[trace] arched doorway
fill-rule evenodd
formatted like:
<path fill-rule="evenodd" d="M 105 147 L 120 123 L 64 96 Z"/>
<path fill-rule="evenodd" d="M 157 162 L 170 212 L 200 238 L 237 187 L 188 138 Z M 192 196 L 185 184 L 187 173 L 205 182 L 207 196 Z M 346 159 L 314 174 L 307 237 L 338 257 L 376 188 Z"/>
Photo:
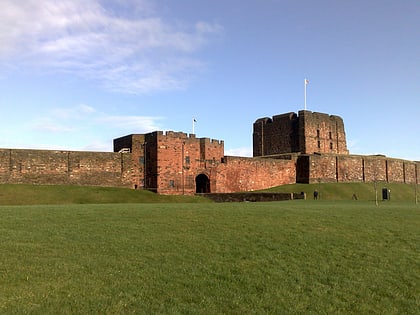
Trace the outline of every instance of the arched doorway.
<path fill-rule="evenodd" d="M 196 193 L 210 193 L 210 181 L 207 175 L 203 174 L 199 174 L 196 178 L 195 180 L 196 182 Z"/>

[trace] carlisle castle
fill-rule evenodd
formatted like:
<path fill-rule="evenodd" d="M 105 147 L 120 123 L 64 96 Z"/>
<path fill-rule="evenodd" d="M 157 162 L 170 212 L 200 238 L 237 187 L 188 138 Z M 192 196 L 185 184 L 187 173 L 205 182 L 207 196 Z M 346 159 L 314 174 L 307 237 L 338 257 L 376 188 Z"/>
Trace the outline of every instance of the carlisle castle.
<path fill-rule="evenodd" d="M 165 132 L 159 131 L 143 134 L 133 134 L 118 138 L 113 141 L 114 152 L 92 152 L 49 150 L 0 149 L 0 184 L 60 184 L 126 187 L 149 190 L 162 194 L 226 193 L 258 190 L 286 184 L 303 183 L 350 182 L 418 183 L 420 176 L 420 162 L 392 158 L 381 155 L 353 155 L 348 152 L 343 119 L 337 116 L 303 110 L 296 113 L 288 113 L 257 119 L 253 125 L 253 157 L 225 156 L 224 151 L 224 141 L 206 138 L 198 138 L 193 134 L 169 131 Z"/>

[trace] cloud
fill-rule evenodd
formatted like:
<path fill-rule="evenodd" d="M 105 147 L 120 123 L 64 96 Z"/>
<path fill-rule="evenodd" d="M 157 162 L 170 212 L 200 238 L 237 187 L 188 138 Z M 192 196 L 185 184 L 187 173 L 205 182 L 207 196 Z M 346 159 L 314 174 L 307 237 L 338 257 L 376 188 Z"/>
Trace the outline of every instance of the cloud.
<path fill-rule="evenodd" d="M 184 88 L 190 78 L 184 74 L 198 71 L 203 68 L 203 63 L 192 56 L 221 33 L 223 29 L 220 25 L 199 21 L 194 25 L 186 26 L 182 23 L 172 24 L 153 13 L 148 1 L 122 0 L 118 1 L 80 0 L 28 0 L 24 1 L 4 0 L 0 2 L 0 62 L 12 64 L 21 64 L 48 70 L 68 73 L 97 81 L 102 86 L 111 90 L 126 93 L 147 93 L 152 91 Z"/>
<path fill-rule="evenodd" d="M 55 119 L 70 119 L 85 118 L 87 114 L 88 115 L 95 113 L 96 111 L 94 108 L 85 104 L 81 104 L 71 108 L 57 108 L 53 109 L 51 114 L 54 118 Z"/>
<path fill-rule="evenodd" d="M 36 118 L 31 128 L 34 131 L 44 132 L 51 133 L 60 133 L 75 132 L 76 128 L 73 121 L 83 118 L 83 112 L 89 111 L 88 108 L 91 108 L 85 105 L 80 105 L 73 108 L 57 108 L 53 109 L 50 113 L 46 113 L 41 117 Z"/>
<path fill-rule="evenodd" d="M 55 108 L 46 113 L 42 113 L 42 117 L 38 117 L 31 127 L 31 130 L 40 132 L 53 133 L 72 133 L 74 134 L 91 130 L 93 135 L 95 130 L 115 130 L 115 132 L 127 132 L 144 133 L 162 129 L 158 122 L 164 119 L 163 117 L 127 115 L 128 116 L 120 116 L 110 115 L 104 112 L 99 112 L 94 108 L 85 104 L 81 104 L 76 106 L 68 108 Z"/>
<path fill-rule="evenodd" d="M 32 147 L 51 149 L 99 151 L 112 151 L 112 139 L 126 134 L 139 133 L 145 133 L 164 129 L 159 123 L 166 118 L 161 117 L 130 115 L 122 115 L 118 116 L 99 111 L 89 105 L 81 104 L 73 107 L 63 108 L 55 108 L 45 112 L 40 112 L 38 117 L 34 120 L 25 134 L 33 138 L 43 139 L 44 143 Z M 66 145 L 62 145 L 64 138 Z"/>
<path fill-rule="evenodd" d="M 252 147 L 243 147 L 241 148 L 235 148 L 229 149 L 225 151 L 225 155 L 230 156 L 250 157 L 252 157 L 253 156 Z"/>
<path fill-rule="evenodd" d="M 129 130 L 130 132 L 141 133 L 145 133 L 157 130 L 161 128 L 157 122 L 162 119 L 161 117 L 141 116 L 106 116 L 98 119 L 99 122 L 106 125 L 113 126 L 113 128 L 117 128 L 121 130 Z"/>
<path fill-rule="evenodd" d="M 32 130 L 37 131 L 51 133 L 64 133 L 71 132 L 75 130 L 76 129 L 56 122 L 48 118 L 46 118 L 39 121 L 32 126 Z"/>
<path fill-rule="evenodd" d="M 113 151 L 113 149 L 111 144 L 109 141 L 103 142 L 97 141 L 93 141 L 95 142 L 90 143 L 85 146 L 80 148 L 80 150 L 85 151 L 91 151 L 108 152 Z"/>
<path fill-rule="evenodd" d="M 75 123 L 76 121 L 80 124 L 81 121 L 85 121 L 91 118 L 89 116 L 97 111 L 92 107 L 84 104 L 80 104 L 72 108 L 54 108 L 51 112 L 47 113 L 42 117 L 37 119 L 32 125 L 32 130 L 43 132 L 54 133 L 63 133 L 74 132 L 78 129 Z"/>

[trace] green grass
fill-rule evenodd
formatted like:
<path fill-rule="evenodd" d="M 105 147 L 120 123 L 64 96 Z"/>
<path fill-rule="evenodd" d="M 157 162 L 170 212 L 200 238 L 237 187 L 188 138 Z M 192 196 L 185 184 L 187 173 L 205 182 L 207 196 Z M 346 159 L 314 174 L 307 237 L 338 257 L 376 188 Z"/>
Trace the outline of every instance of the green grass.
<path fill-rule="evenodd" d="M 420 206 L 411 203 L 391 202 L 375 207 L 372 202 L 337 202 L 321 200 L 259 203 L 201 203 L 20 206 L 0 206 L 0 314 L 278 314 L 418 314 L 420 304 Z"/>
<path fill-rule="evenodd" d="M 162 202 L 166 203 L 189 202 L 210 202 L 205 198 L 194 196 L 164 196 L 148 191 L 125 188 L 102 187 L 96 186 L 46 185 L 26 185 L 0 184 L 0 205 L 26 205 L 49 204 L 94 204 L 117 203 L 158 203 Z"/>
<path fill-rule="evenodd" d="M 371 201 L 375 201 L 375 188 L 374 183 L 320 183 L 318 184 L 303 184 L 283 185 L 266 190 L 266 191 L 279 192 L 304 192 L 307 194 L 307 198 L 313 198 L 313 193 L 316 188 L 320 193 L 320 198 L 326 200 L 352 200 L 353 193 L 357 195 L 358 200 Z M 379 182 L 377 185 L 377 190 L 378 200 L 382 201 L 382 189 L 385 188 L 391 190 L 391 201 L 410 201 L 415 202 L 415 188 L 414 184 L 385 183 Z M 417 194 L 420 203 L 420 186 L 418 186 L 418 190 Z"/>
<path fill-rule="evenodd" d="M 123 203 L 194 203 L 211 202 L 208 199 L 196 196 L 166 196 L 160 195 L 147 191 L 124 188 L 85 186 L 45 185 L 22 185 L 0 184 L 0 205 L 25 205 L 48 204 L 88 204 Z M 313 198 L 313 192 L 316 188 L 320 193 L 321 200 L 351 200 L 353 194 L 357 195 L 359 201 L 375 201 L 375 192 L 373 183 L 336 183 L 328 184 L 323 183 L 319 184 L 299 184 L 278 186 L 265 191 L 286 192 L 306 192 L 308 199 Z M 390 184 L 378 183 L 378 200 L 382 201 L 382 188 L 386 187 L 391 190 L 391 201 L 415 201 L 415 186 L 406 184 Z M 420 202 L 420 188 L 419 186 L 418 198 Z"/>

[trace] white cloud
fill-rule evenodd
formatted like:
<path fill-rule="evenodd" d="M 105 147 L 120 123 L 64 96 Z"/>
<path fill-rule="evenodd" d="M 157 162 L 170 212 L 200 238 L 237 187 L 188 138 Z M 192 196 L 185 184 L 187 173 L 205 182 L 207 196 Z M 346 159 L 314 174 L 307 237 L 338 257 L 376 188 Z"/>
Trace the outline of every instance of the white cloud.
<path fill-rule="evenodd" d="M 110 141 L 105 142 L 95 141 L 81 148 L 80 149 L 80 150 L 85 151 L 91 151 L 108 152 L 113 151 L 112 144 Z"/>
<path fill-rule="evenodd" d="M 49 118 L 46 118 L 39 121 L 32 126 L 32 130 L 43 132 L 52 133 L 65 133 L 74 131 L 75 129 L 59 122 L 54 121 Z"/>
<path fill-rule="evenodd" d="M 86 118 L 86 115 L 92 114 L 96 112 L 96 110 L 92 107 L 85 104 L 81 104 L 71 108 L 57 108 L 53 109 L 50 115 L 51 115 L 53 119 L 57 120 L 58 119 L 75 119 Z"/>
<path fill-rule="evenodd" d="M 126 93 L 146 93 L 151 91 L 183 88 L 188 80 L 184 75 L 192 70 L 197 71 L 203 64 L 191 56 L 210 41 L 213 35 L 218 34 L 223 30 L 221 26 L 200 21 L 188 27 L 168 23 L 152 13 L 151 9 L 146 9 L 148 2 L 129 0 L 124 1 L 74 0 L 28 0 L 24 1 L 2 0 L 0 4 L 0 59 L 5 63 L 20 63 L 54 71 L 61 71 L 97 80 L 100 84 L 109 89 Z"/>
<path fill-rule="evenodd" d="M 81 127 L 76 127 L 75 121 L 79 123 L 87 120 L 91 120 L 90 115 L 96 112 L 94 108 L 85 104 L 81 104 L 71 108 L 55 108 L 48 113 L 44 113 L 42 117 L 36 119 L 36 120 L 32 125 L 31 129 L 37 131 L 51 133 L 63 133 L 74 132 Z"/>
<path fill-rule="evenodd" d="M 253 155 L 253 151 L 252 147 L 243 147 L 241 148 L 235 148 L 229 149 L 225 151 L 225 155 L 230 156 L 248 157 L 252 157 Z"/>
<path fill-rule="evenodd" d="M 93 129 L 102 130 L 115 130 L 115 132 L 144 133 L 162 129 L 158 122 L 163 119 L 162 117 L 144 116 L 120 116 L 110 115 L 106 113 L 97 111 L 91 106 L 85 104 L 81 104 L 71 108 L 53 108 L 50 112 L 42 113 L 42 116 L 37 118 L 30 128 L 34 131 L 50 133 L 76 133 L 91 129 L 93 134 L 95 133 Z"/>
<path fill-rule="evenodd" d="M 163 117 L 144 116 L 119 116 L 111 115 L 105 112 L 101 112 L 90 106 L 85 104 L 81 104 L 70 108 L 56 108 L 46 112 L 40 112 L 40 116 L 35 119 L 29 127 L 29 132 L 25 132 L 25 135 L 31 135 L 32 138 L 44 139 L 44 143 L 33 146 L 38 148 L 76 150 L 99 151 L 112 151 L 112 139 L 125 134 L 140 133 L 145 133 L 163 129 L 159 122 L 163 120 Z M 61 145 L 65 139 L 66 145 Z M 8 146 L 6 142 L 4 145 Z"/>
<path fill-rule="evenodd" d="M 138 116 L 105 116 L 101 118 L 100 117 L 99 122 L 122 130 L 126 130 L 136 133 L 145 133 L 153 131 L 161 129 L 157 122 L 157 121 L 163 119 L 160 117 Z"/>

